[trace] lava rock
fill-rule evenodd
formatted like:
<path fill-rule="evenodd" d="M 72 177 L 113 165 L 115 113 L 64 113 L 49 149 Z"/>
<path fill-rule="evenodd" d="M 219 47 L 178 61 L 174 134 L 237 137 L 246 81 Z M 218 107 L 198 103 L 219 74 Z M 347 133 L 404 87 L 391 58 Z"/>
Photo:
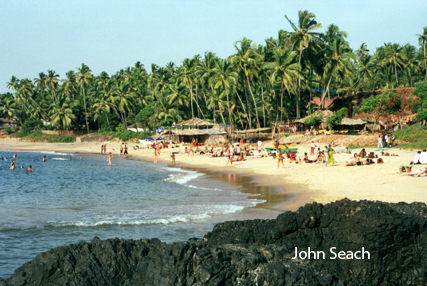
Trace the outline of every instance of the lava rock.
<path fill-rule="evenodd" d="M 167 244 L 157 239 L 145 240 L 130 240 L 112 239 L 101 241 L 98 237 L 91 241 L 56 248 L 39 255 L 16 270 L 10 278 L 0 281 L 0 286 L 21 285 L 126 285 L 191 286 L 214 285 L 218 286 L 297 285 L 427 285 L 427 206 L 422 203 L 390 203 L 366 201 L 352 201 L 345 199 L 325 205 L 315 203 L 309 204 L 294 212 L 286 212 L 271 220 L 231 221 L 218 224 L 202 239 L 191 239 L 186 242 Z M 370 253 L 370 259 L 332 259 L 329 250 L 333 247 L 338 251 L 359 251 L 363 248 Z M 302 258 L 292 259 L 296 247 L 301 251 L 325 251 L 326 259 Z"/>

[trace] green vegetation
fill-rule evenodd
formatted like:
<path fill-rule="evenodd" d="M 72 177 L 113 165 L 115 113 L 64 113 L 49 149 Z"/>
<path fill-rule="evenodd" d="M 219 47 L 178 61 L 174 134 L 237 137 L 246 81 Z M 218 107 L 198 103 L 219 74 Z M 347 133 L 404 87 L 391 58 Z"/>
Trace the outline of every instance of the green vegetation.
<path fill-rule="evenodd" d="M 20 136 L 17 133 L 17 137 L 21 137 L 23 138 L 21 139 L 28 140 L 38 142 L 59 143 L 68 143 L 75 142 L 76 137 L 74 136 L 67 136 L 48 134 L 44 134 L 40 131 L 35 131 L 23 136 L 22 135 L 23 134 L 19 134 Z"/>
<path fill-rule="evenodd" d="M 331 90 L 337 90 L 339 96 L 351 93 L 368 92 L 386 88 L 411 87 L 427 77 L 426 51 L 427 27 L 418 35 L 419 47 L 388 43 L 371 51 L 363 43 L 359 48 L 351 47 L 346 40 L 347 34 L 332 23 L 324 30 L 312 12 L 300 11 L 295 19 L 286 18 L 282 25 L 288 30 L 279 30 L 277 37 L 266 38 L 265 43 L 256 44 L 250 39 L 244 38 L 234 44 L 235 52 L 223 59 L 208 51 L 203 55 L 190 55 L 179 66 L 172 62 L 161 68 L 154 64 L 145 68 L 140 62 L 109 75 L 105 72 L 95 75 L 85 63 L 76 70 L 70 70 L 62 80 L 54 70 L 39 73 L 34 79 L 12 76 L 7 85 L 11 92 L 0 94 L 0 116 L 14 119 L 21 125 L 32 120 L 43 120 L 50 123 L 48 129 L 65 130 L 81 129 L 120 132 L 137 123 L 145 127 L 156 128 L 160 126 L 167 127 L 191 118 L 197 117 L 241 129 L 271 126 L 274 122 L 281 124 L 289 119 L 300 118 L 310 113 L 305 107 L 313 96 L 320 96 L 322 102 Z M 375 112 L 375 102 L 366 102 L 370 107 L 362 110 Z M 32 130 L 24 129 L 19 134 L 26 137 Z M 396 111 L 389 106 L 380 112 Z M 314 124 L 318 119 L 314 115 L 309 123 Z M 127 133 L 123 133 L 121 138 L 131 138 Z M 423 111 L 418 120 L 425 118 Z M 422 111 L 425 105 L 417 105 Z M 404 108 L 412 108 L 410 103 Z"/>
<path fill-rule="evenodd" d="M 334 127 L 334 128 L 340 124 L 342 120 L 345 116 L 346 114 L 347 108 L 341 108 L 341 109 L 335 112 L 334 113 L 333 115 L 328 118 L 327 117 L 326 123 Z"/>
<path fill-rule="evenodd" d="M 393 133 L 396 137 L 396 141 L 400 141 L 405 142 L 398 145 L 398 148 L 411 149 L 427 149 L 427 127 L 417 124 L 411 126 L 400 130 L 398 130 Z"/>
<path fill-rule="evenodd" d="M 318 112 L 314 113 L 310 116 L 305 119 L 303 123 L 308 126 L 313 126 L 317 125 L 321 123 L 323 118 L 322 114 L 319 110 Z"/>
<path fill-rule="evenodd" d="M 413 94 L 418 96 L 419 100 L 418 101 L 414 103 L 414 111 L 418 113 L 417 116 L 417 120 L 426 122 L 427 118 L 427 83 L 425 80 L 424 82 L 420 82 L 415 85 L 415 90 L 414 88 Z"/>

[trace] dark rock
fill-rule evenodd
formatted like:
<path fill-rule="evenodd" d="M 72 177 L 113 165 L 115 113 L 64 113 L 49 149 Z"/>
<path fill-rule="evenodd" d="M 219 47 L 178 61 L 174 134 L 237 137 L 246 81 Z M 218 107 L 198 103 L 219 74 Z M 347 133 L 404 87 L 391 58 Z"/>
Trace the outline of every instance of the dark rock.
<path fill-rule="evenodd" d="M 307 205 L 294 212 L 288 212 L 280 215 L 274 220 L 232 221 L 219 224 L 202 239 L 191 239 L 186 242 L 164 244 L 157 239 L 147 240 L 130 240 L 110 239 L 102 242 L 98 237 L 91 242 L 59 247 L 39 255 L 16 270 L 10 278 L 0 282 L 0 286 L 19 285 L 168 285 L 194 286 L 203 285 L 227 286 L 236 285 L 246 286 L 268 285 L 427 285 L 427 206 L 421 203 L 407 203 L 392 204 L 379 202 L 342 200 L 324 206 L 316 203 Z M 330 247 L 336 247 L 336 251 L 358 251 L 363 248 L 370 253 L 370 259 L 331 259 Z M 293 259 L 295 246 L 300 251 L 325 251 L 326 259 Z"/>

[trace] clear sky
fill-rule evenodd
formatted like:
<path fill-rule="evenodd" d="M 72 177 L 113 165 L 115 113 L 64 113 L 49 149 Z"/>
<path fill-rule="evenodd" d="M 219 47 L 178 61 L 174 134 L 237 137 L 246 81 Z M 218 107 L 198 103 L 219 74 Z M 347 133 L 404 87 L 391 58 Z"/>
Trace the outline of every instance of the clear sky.
<path fill-rule="evenodd" d="M 63 80 L 67 71 L 74 70 L 83 63 L 87 64 L 96 75 L 105 70 L 110 75 L 139 61 L 150 71 L 152 62 L 162 67 L 171 60 L 179 66 L 185 58 L 211 51 L 222 57 L 226 57 L 235 52 L 234 43 L 244 37 L 252 39 L 255 43 L 265 44 L 264 39 L 277 36 L 279 29 L 292 30 L 284 16 L 285 14 L 296 23 L 299 10 L 308 10 L 316 15 L 316 20 L 322 24 L 321 33 L 332 23 L 348 33 L 347 39 L 353 49 L 357 49 L 364 41 L 372 52 L 385 42 L 404 44 L 409 43 L 418 47 L 417 34 L 421 34 L 423 26 L 427 26 L 427 0 L 408 0 L 404 1 L 388 0 L 287 0 L 275 1 L 227 0 L 144 0 L 140 1 L 84 0 L 40 0 L 34 1 L 0 0 L 0 93 L 8 91 L 6 84 L 13 74 L 20 79 L 27 77 L 33 79 L 37 77 L 39 72 L 45 72 L 49 69 L 55 70 Z"/>

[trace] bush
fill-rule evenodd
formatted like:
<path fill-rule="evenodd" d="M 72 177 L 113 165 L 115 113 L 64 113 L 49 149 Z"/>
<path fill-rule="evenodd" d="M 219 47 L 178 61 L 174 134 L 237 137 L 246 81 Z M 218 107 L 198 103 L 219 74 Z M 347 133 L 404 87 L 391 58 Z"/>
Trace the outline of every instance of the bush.
<path fill-rule="evenodd" d="M 13 133 L 13 130 L 10 128 L 5 128 L 7 129 L 3 130 L 9 134 Z"/>
<path fill-rule="evenodd" d="M 119 132 L 126 131 L 126 128 L 125 127 L 121 122 L 115 129 L 116 132 Z"/>
<path fill-rule="evenodd" d="M 70 143 L 75 141 L 75 136 L 66 136 L 58 135 L 44 134 L 40 131 L 36 131 L 24 136 L 20 136 L 18 137 L 23 137 L 32 141 L 40 142 L 57 143 Z"/>
<path fill-rule="evenodd" d="M 312 126 L 320 124 L 322 121 L 323 117 L 321 113 L 322 112 L 316 112 L 309 117 L 305 119 L 303 123 L 308 126 Z"/>

